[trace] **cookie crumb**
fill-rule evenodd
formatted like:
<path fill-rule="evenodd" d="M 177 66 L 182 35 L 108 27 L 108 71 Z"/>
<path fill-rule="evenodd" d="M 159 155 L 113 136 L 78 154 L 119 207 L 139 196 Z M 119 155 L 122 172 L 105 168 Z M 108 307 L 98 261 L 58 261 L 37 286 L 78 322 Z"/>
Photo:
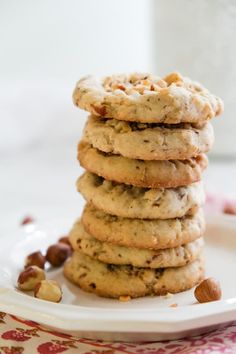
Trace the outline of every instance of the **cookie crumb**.
<path fill-rule="evenodd" d="M 121 296 L 119 297 L 119 301 L 124 302 L 126 302 L 131 300 L 131 297 L 127 295 L 128 296 Z"/>
<path fill-rule="evenodd" d="M 166 299 L 172 298 L 174 295 L 173 294 L 168 292 L 164 297 Z"/>
<path fill-rule="evenodd" d="M 174 304 L 169 305 L 169 307 L 175 308 L 179 305 L 176 303 L 172 303 Z"/>

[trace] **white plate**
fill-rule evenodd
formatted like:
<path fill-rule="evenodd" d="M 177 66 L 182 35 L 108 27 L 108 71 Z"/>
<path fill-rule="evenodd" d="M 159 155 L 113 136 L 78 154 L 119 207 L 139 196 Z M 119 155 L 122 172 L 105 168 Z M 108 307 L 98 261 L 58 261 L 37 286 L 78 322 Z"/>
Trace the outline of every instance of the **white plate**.
<path fill-rule="evenodd" d="M 206 243 L 207 275 L 216 277 L 220 281 L 223 291 L 223 297 L 221 301 L 204 304 L 196 304 L 193 295 L 193 291 L 189 291 L 175 295 L 169 299 L 162 297 L 153 297 L 136 299 L 125 303 L 116 300 L 100 298 L 82 291 L 71 284 L 62 276 L 62 270 L 49 271 L 48 277 L 59 281 L 63 289 L 63 300 L 60 304 L 56 304 L 36 299 L 28 294 L 20 292 L 15 288 L 17 276 L 22 268 L 24 258 L 28 253 L 38 249 L 45 250 L 48 245 L 67 232 L 71 224 L 70 220 L 60 222 L 56 221 L 40 225 L 29 225 L 7 238 L 2 239 L 3 244 L 0 251 L 0 310 L 32 320 L 55 329 L 89 338 L 109 340 L 130 341 L 154 341 L 166 339 L 173 339 L 203 333 L 230 322 L 236 319 L 236 218 L 228 216 L 218 215 L 213 218 L 208 218 L 208 228 L 206 234 Z M 179 305 L 175 308 L 169 306 L 174 303 Z"/>

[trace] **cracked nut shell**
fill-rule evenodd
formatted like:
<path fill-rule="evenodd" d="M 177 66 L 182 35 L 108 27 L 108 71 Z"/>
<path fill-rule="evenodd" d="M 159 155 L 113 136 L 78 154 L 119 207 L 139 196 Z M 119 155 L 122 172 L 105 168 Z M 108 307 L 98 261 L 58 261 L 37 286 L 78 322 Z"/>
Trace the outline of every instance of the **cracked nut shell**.
<path fill-rule="evenodd" d="M 45 273 L 42 269 L 38 267 L 33 265 L 28 267 L 23 271 L 19 274 L 18 281 L 17 280 L 18 288 L 21 290 L 29 291 L 34 289 L 37 283 L 41 282 L 40 281 L 45 279 Z"/>
<path fill-rule="evenodd" d="M 25 260 L 25 268 L 29 267 L 27 266 L 31 266 L 35 265 L 42 269 L 44 269 L 45 264 L 46 260 L 41 251 L 37 251 L 28 255 Z"/>
<path fill-rule="evenodd" d="M 42 280 L 37 284 L 35 288 L 34 295 L 35 297 L 40 299 L 49 301 L 54 302 L 60 302 L 62 298 L 62 291 L 60 286 L 56 281 L 50 280 Z"/>

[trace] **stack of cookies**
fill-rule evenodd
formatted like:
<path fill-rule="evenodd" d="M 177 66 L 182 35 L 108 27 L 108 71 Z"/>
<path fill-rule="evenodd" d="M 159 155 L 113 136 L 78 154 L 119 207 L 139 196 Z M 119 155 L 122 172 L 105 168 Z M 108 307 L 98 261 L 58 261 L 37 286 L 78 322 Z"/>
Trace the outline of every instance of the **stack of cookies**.
<path fill-rule="evenodd" d="M 87 202 L 81 218 L 74 225 L 70 235 L 70 241 L 74 250 L 72 257 L 65 263 L 64 274 L 68 279 L 86 291 L 92 292 L 101 296 L 118 298 L 125 297 L 136 297 L 180 292 L 191 288 L 204 278 L 203 239 L 205 224 L 202 208 L 205 197 L 200 175 L 209 163 L 205 154 L 212 146 L 214 138 L 213 129 L 209 120 L 222 112 L 223 102 L 200 85 L 177 73 L 173 73 L 162 79 L 153 75 L 136 73 L 131 75 L 115 75 L 98 80 L 90 76 L 80 80 L 75 89 L 73 97 L 75 104 L 91 113 L 86 124 L 83 137 L 78 147 L 78 159 L 86 171 L 77 182 L 77 188 Z"/>

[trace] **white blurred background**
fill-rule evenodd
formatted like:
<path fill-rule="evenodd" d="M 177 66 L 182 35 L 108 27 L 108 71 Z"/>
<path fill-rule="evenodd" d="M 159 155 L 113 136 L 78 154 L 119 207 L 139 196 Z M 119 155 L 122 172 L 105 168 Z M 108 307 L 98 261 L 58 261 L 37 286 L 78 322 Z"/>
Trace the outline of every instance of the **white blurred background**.
<path fill-rule="evenodd" d="M 0 117 L 1 121 L 0 138 L 1 181 L 0 185 L 1 203 L 0 207 L 1 219 L 1 228 L 7 229 L 25 215 L 30 214 L 39 219 L 66 217 L 74 218 L 79 216 L 83 199 L 75 191 L 75 182 L 81 171 L 76 160 L 76 148 L 87 114 L 73 106 L 71 96 L 76 82 L 81 76 L 89 74 L 102 75 L 117 72 L 127 72 L 137 70 L 149 70 L 151 61 L 150 52 L 150 0 L 144 0 L 39 0 L 0 0 Z"/>
<path fill-rule="evenodd" d="M 89 74 L 103 75 L 109 73 L 148 69 L 150 62 L 150 1 L 142 0 L 85 0 L 24 0 L 20 2 L 16 0 L 0 0 L 0 34 L 1 52 L 0 61 L 1 95 L 3 107 L 1 105 L 1 118 L 4 124 L 4 130 L 1 135 L 0 144 L 1 152 L 41 145 L 70 142 L 79 135 L 82 125 L 81 118 L 87 114 L 74 108 L 71 99 L 72 91 L 76 82 L 81 76 Z"/>
<path fill-rule="evenodd" d="M 212 163 L 206 174 L 206 181 L 211 192 L 223 193 L 231 197 L 236 197 L 236 192 L 233 188 L 236 169 L 233 161 L 236 154 L 234 111 L 236 107 L 235 91 L 236 77 L 235 61 L 236 53 L 236 3 L 232 0 L 200 0 L 196 1 L 180 0 L 95 0 L 0 0 L 0 116 L 1 120 L 0 141 L 1 178 L 0 182 L 1 202 L 0 208 L 2 223 L 7 229 L 10 219 L 13 224 L 24 214 L 32 214 L 39 218 L 77 217 L 80 213 L 82 198 L 75 192 L 75 180 L 81 171 L 76 160 L 76 146 L 81 134 L 86 114 L 73 106 L 71 98 L 74 85 L 81 76 L 88 74 L 100 75 L 123 72 L 138 71 L 151 71 L 161 76 L 175 69 L 198 80 L 224 99 L 226 104 L 225 117 L 216 119 L 216 143 L 212 155 Z"/>

